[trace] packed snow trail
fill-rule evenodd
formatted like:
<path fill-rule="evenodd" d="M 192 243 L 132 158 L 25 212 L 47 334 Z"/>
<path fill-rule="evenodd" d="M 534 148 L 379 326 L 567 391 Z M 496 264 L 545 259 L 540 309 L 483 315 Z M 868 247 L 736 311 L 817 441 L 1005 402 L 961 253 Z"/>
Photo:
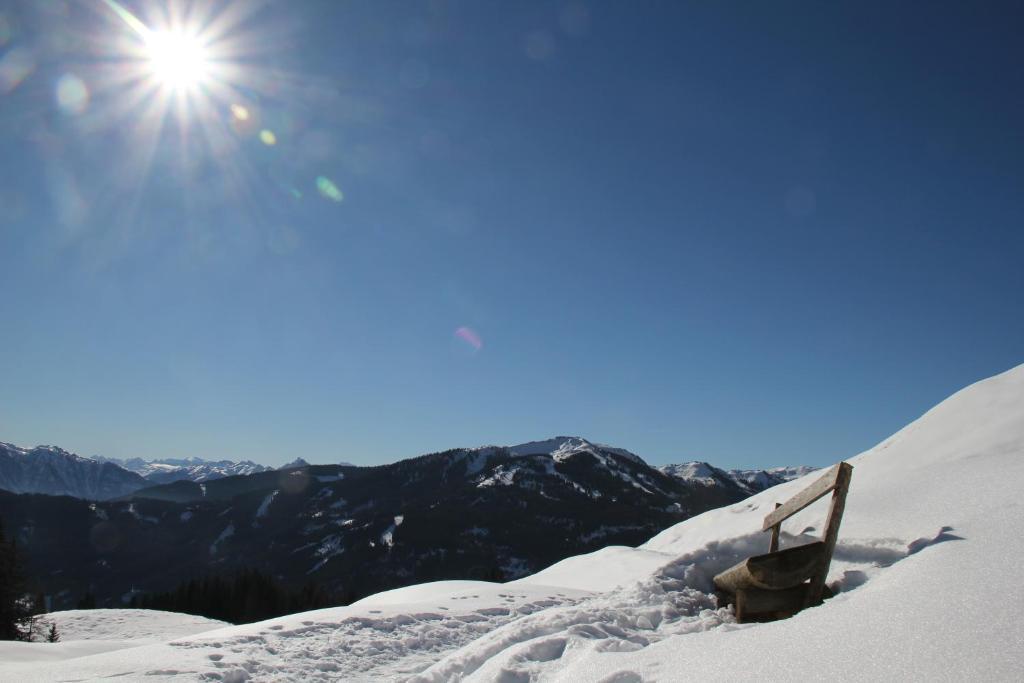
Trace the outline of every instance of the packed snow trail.
<path fill-rule="evenodd" d="M 205 633 L 156 645 L 146 645 L 148 640 L 100 643 L 85 655 L 44 666 L 43 649 L 50 644 L 0 643 L 0 680 L 81 680 L 117 676 L 121 680 L 158 680 L 164 676 L 179 679 L 245 681 L 343 680 L 350 681 L 405 680 L 453 651 L 508 623 L 529 614 L 572 603 L 589 596 L 590 592 L 533 585 L 516 587 L 484 582 L 452 581 L 416 586 L 372 596 L 351 606 L 319 610 L 246 625 L 217 628 L 221 623 L 183 615 L 138 610 L 117 610 L 143 622 L 152 620 L 154 614 L 179 621 L 183 618 L 207 622 Z M 389 604 L 389 593 L 404 595 L 418 601 Z M 93 617 L 100 622 L 106 610 L 96 610 Z M 7 657 L 8 651 L 27 654 Z"/>
<path fill-rule="evenodd" d="M 470 675 L 499 656 L 510 661 L 515 667 L 512 679 L 531 680 L 543 672 L 545 664 L 561 657 L 570 642 L 590 641 L 597 652 L 630 651 L 640 649 L 669 636 L 702 631 L 734 621 L 729 610 L 719 608 L 711 595 L 686 586 L 685 567 L 673 563 L 651 578 L 623 589 L 586 598 L 572 605 L 550 608 L 510 622 L 478 639 L 470 647 L 459 650 L 411 680 L 417 683 L 439 683 Z M 507 667 L 502 669 L 507 675 L 512 669 Z"/>

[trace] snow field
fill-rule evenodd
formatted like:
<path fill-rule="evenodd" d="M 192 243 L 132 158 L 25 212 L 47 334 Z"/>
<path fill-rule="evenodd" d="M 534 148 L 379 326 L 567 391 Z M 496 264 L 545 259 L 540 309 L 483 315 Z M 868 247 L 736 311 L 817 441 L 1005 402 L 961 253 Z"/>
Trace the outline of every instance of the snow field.
<path fill-rule="evenodd" d="M 197 616 L 153 610 L 121 609 L 104 610 L 74 610 L 47 614 L 40 617 L 44 622 L 56 624 L 61 640 L 57 643 L 38 643 L 0 642 L 0 674 L 4 673 L 3 665 L 12 663 L 68 660 L 115 650 L 120 650 L 167 641 L 229 626 L 224 622 Z M 4 675 L 0 675 L 0 680 L 8 680 Z"/>
<path fill-rule="evenodd" d="M 855 469 L 829 581 L 840 594 L 823 605 L 776 623 L 738 625 L 710 594 L 713 575 L 741 559 L 767 550 L 760 522 L 769 511 L 821 475 L 814 473 L 669 528 L 639 548 L 610 548 L 565 560 L 535 575 L 512 583 L 440 582 L 389 591 L 347 607 L 320 610 L 249 625 L 223 628 L 133 648 L 49 662 L 25 649 L 0 663 L 0 680 L 85 680 L 117 676 L 122 680 L 322 680 L 501 681 L 598 681 L 605 683 L 693 680 L 1019 680 L 1024 666 L 1024 631 L 1018 623 L 1024 602 L 1018 567 L 1024 556 L 1024 492 L 1024 370 L 1023 366 L 960 391 L 890 438 L 849 461 Z M 821 532 L 827 501 L 822 500 L 783 523 L 782 547 L 804 542 Z"/>

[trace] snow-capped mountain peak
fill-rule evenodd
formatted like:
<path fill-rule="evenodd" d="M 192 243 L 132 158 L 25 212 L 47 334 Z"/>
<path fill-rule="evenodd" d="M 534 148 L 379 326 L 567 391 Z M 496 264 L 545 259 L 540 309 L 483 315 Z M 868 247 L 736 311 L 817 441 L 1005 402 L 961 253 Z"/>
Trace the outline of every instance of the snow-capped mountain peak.
<path fill-rule="evenodd" d="M 241 461 L 221 460 L 212 461 L 197 457 L 146 460 L 137 457 L 128 459 L 107 458 L 102 456 L 92 456 L 91 460 L 113 464 L 139 475 L 152 483 L 161 484 L 184 480 L 203 482 L 231 476 L 252 474 L 267 471 L 273 468 L 246 460 Z"/>
<path fill-rule="evenodd" d="M 669 475 L 681 479 L 693 481 L 705 481 L 714 480 L 716 473 L 720 475 L 722 471 L 705 462 L 699 461 L 691 461 L 678 464 L 672 464 L 660 467 L 659 469 Z"/>
<path fill-rule="evenodd" d="M 549 455 L 557 459 L 562 459 L 574 453 L 590 450 L 598 450 L 617 455 L 641 464 L 647 464 L 639 456 L 627 450 L 594 442 L 579 436 L 557 436 L 546 440 L 534 441 L 508 446 L 485 446 L 466 450 L 484 453 L 489 453 L 499 451 L 504 451 L 516 456 L 537 455 Z"/>
<path fill-rule="evenodd" d="M 55 446 L 39 446 L 30 449 L 0 442 L 0 488 L 15 493 L 40 493 L 52 495 L 67 495 L 95 500 L 102 500 L 128 494 L 146 486 L 147 482 L 138 475 L 111 464 L 100 463 L 77 455 Z"/>
<path fill-rule="evenodd" d="M 691 461 L 683 463 L 665 465 L 658 468 L 661 472 L 680 480 L 708 486 L 718 485 L 724 482 L 731 482 L 749 494 L 752 494 L 805 475 L 817 469 L 809 466 L 788 466 L 757 470 L 724 470 L 701 461 Z"/>

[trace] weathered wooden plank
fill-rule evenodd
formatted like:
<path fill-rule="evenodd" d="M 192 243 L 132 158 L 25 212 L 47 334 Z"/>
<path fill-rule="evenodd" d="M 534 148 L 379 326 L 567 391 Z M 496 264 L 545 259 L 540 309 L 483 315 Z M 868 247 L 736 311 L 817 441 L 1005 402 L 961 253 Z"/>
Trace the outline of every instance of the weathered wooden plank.
<path fill-rule="evenodd" d="M 847 463 L 841 462 L 831 468 L 818 480 L 800 492 L 795 495 L 764 518 L 762 530 L 767 530 L 815 502 L 835 488 L 837 479 L 844 466 L 850 468 Z"/>
<path fill-rule="evenodd" d="M 742 589 L 755 588 L 775 590 L 787 588 L 806 582 L 819 568 L 825 547 L 822 541 L 748 558 L 715 576 L 714 583 L 719 590 L 737 594 Z"/>
<path fill-rule="evenodd" d="M 737 614 L 737 620 L 741 623 L 745 620 L 755 619 L 759 614 L 784 612 L 788 614 L 794 614 L 804 607 L 808 584 L 801 584 L 786 589 L 778 590 L 748 589 L 744 591 L 743 615 Z"/>
<path fill-rule="evenodd" d="M 838 536 L 838 532 L 845 507 L 845 503 L 852 475 L 852 466 L 844 462 L 837 464 L 838 471 L 835 488 L 826 522 L 823 538 L 824 551 L 818 567 L 812 576 L 807 595 L 807 605 L 814 605 L 821 601 L 822 592 Z"/>
<path fill-rule="evenodd" d="M 803 609 L 807 604 L 806 594 L 810 587 L 809 582 L 781 590 L 768 590 L 753 588 L 741 590 L 734 594 L 725 592 L 719 592 L 719 605 L 732 604 L 737 622 L 742 623 L 758 621 L 768 621 L 790 617 Z M 825 586 L 822 598 L 832 598 L 832 592 Z"/>
<path fill-rule="evenodd" d="M 738 623 L 743 623 L 745 618 L 746 606 L 746 590 L 741 589 L 735 593 L 734 600 L 734 611 L 735 617 Z"/>
<path fill-rule="evenodd" d="M 769 548 L 769 552 L 776 552 L 779 548 L 779 538 L 781 527 L 781 522 L 772 526 L 771 529 Z M 781 507 L 781 503 L 775 503 L 775 508 L 777 509 Z"/>

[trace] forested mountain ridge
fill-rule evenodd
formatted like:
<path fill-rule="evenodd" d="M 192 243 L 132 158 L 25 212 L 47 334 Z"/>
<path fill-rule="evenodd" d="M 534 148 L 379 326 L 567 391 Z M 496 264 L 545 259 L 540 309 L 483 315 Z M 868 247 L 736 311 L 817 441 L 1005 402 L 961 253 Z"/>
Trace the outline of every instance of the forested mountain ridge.
<path fill-rule="evenodd" d="M 293 587 L 314 579 L 333 594 L 347 599 L 410 583 L 451 578 L 511 579 L 536 571 L 566 556 L 614 544 L 635 545 L 660 530 L 700 512 L 745 498 L 749 490 L 729 480 L 712 485 L 669 476 L 622 449 L 599 445 L 578 437 L 562 437 L 517 446 L 456 449 L 375 467 L 312 465 L 199 482 L 181 481 L 140 490 L 116 500 L 91 502 L 54 496 L 0 494 L 0 511 L 23 546 L 30 571 L 59 604 L 70 604 L 89 591 L 103 604 L 118 604 L 133 591 L 165 591 L 190 578 L 255 568 Z"/>

